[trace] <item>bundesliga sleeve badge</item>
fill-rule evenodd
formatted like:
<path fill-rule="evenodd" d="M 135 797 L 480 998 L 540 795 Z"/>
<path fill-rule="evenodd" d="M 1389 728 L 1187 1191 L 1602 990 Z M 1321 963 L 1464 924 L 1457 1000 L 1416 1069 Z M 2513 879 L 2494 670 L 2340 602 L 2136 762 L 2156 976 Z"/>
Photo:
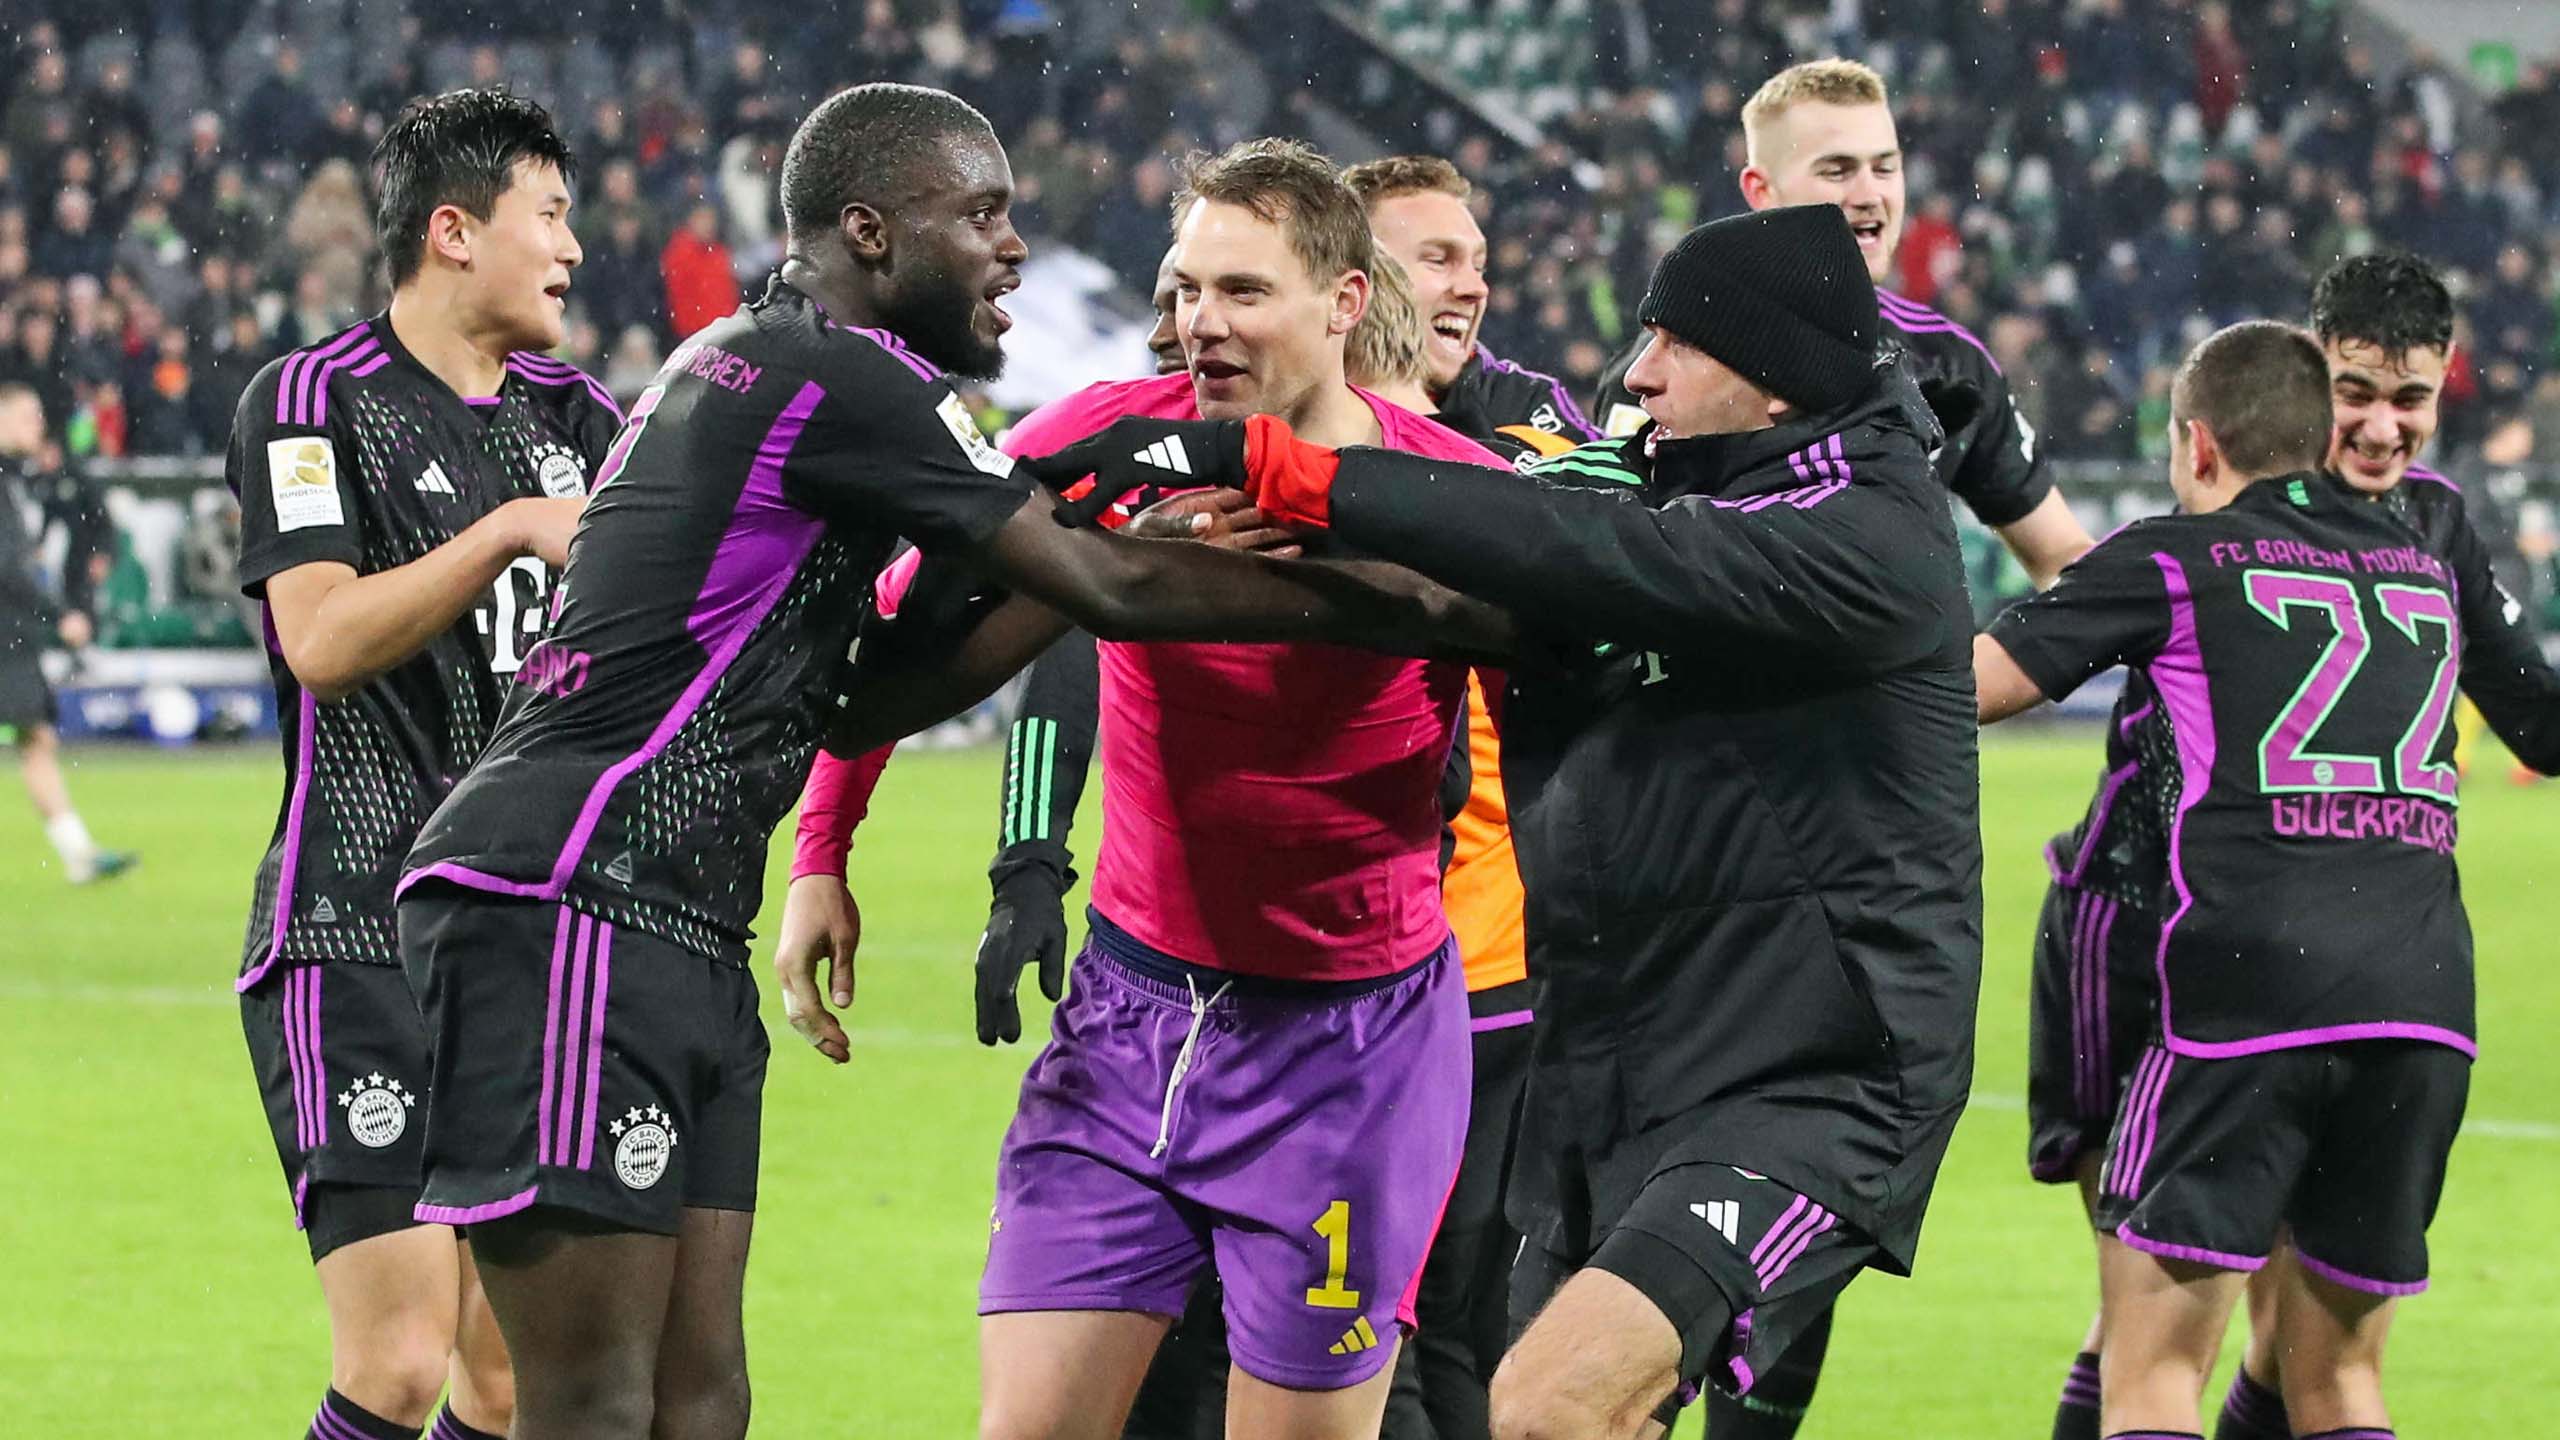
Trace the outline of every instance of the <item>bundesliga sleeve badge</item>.
<path fill-rule="evenodd" d="M 334 450 L 328 439 L 314 436 L 281 438 L 268 443 L 267 452 L 277 529 L 282 532 L 318 526 L 336 526 L 344 523 L 344 511 L 337 481 Z"/>

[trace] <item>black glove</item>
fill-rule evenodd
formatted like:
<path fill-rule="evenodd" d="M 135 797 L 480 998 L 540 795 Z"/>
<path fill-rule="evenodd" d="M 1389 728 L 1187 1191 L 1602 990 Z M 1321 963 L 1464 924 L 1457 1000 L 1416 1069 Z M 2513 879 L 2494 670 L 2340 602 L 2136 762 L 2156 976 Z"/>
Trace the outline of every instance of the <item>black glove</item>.
<path fill-rule="evenodd" d="M 1980 415 L 1985 400 L 1979 387 L 1967 381 L 1933 378 L 1919 383 L 1920 391 L 1947 438 L 1951 439 L 1962 434 Z"/>
<path fill-rule="evenodd" d="M 982 1045 L 1017 1042 L 1021 1035 L 1021 1023 L 1016 996 L 1022 970 L 1037 961 L 1041 992 L 1053 1003 L 1063 997 L 1067 938 L 1062 899 L 1073 877 L 1041 862 L 999 863 L 993 876 L 994 897 L 987 926 L 976 953 L 976 1031 Z"/>
<path fill-rule="evenodd" d="M 1172 492 L 1220 485 L 1241 488 L 1247 479 L 1247 434 L 1245 421 L 1181 421 L 1126 417 L 1085 439 L 1047 456 L 1018 458 L 1017 465 L 1043 484 L 1063 493 L 1089 474 L 1095 479 L 1092 491 L 1061 506 L 1059 523 L 1072 526 L 1091 525 L 1131 492 L 1150 487 Z"/>

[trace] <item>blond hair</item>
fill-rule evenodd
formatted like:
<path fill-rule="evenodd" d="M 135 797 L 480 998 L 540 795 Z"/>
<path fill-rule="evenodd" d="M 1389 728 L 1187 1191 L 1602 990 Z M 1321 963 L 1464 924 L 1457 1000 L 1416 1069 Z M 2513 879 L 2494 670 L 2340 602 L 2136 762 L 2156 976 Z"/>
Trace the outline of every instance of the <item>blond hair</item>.
<path fill-rule="evenodd" d="M 1404 268 L 1382 250 L 1375 256 L 1369 272 L 1371 284 L 1367 310 L 1348 335 L 1345 356 L 1345 374 L 1354 384 L 1382 392 L 1410 385 L 1427 387 L 1429 372 L 1426 357 L 1428 334 Z"/>
<path fill-rule="evenodd" d="M 1197 199 L 1240 206 L 1266 222 L 1281 225 L 1293 251 L 1319 286 L 1332 284 L 1349 271 L 1369 271 L 1375 249 L 1364 206 L 1323 153 L 1302 141 L 1266 137 L 1242 142 L 1215 156 L 1194 152 L 1181 163 L 1182 188 L 1172 204 L 1172 221 L 1177 230 Z"/>
<path fill-rule="evenodd" d="M 1829 58 L 1794 64 L 1771 77 L 1746 101 L 1741 114 L 1751 164 L 1761 164 L 1763 130 L 1796 104 L 1806 102 L 1848 106 L 1887 104 L 1887 90 L 1881 73 L 1861 62 L 1843 58 Z"/>
<path fill-rule="evenodd" d="M 1400 155 L 1363 162 L 1342 172 L 1342 178 L 1367 208 L 1373 208 L 1384 201 L 1413 193 L 1443 193 L 1464 201 L 1472 197 L 1472 185 L 1452 163 L 1442 157 L 1426 155 Z"/>

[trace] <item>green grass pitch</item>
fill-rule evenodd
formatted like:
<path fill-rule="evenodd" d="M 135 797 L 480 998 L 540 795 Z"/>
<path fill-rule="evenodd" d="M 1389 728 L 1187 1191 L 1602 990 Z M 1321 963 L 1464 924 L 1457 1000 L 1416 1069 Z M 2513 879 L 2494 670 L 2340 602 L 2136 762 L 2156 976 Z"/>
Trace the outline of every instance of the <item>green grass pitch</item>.
<path fill-rule="evenodd" d="M 0 801 L 0 1267 L 0 1430 L 30 1436 L 297 1434 L 327 1379 L 323 1317 L 254 1095 L 231 990 L 250 876 L 276 812 L 279 767 L 271 750 L 163 754 L 95 748 L 75 754 L 74 786 L 97 834 L 147 855 L 135 877 L 81 892 L 59 885 L 38 827 L 9 787 Z M 828 1068 L 792 1036 L 763 980 L 775 1048 L 748 1315 L 760 1435 L 960 1438 L 973 1433 L 976 1383 L 972 1306 L 997 1144 L 1029 1046 L 985 1052 L 971 1038 L 969 956 L 983 919 L 1000 755 L 977 751 L 909 754 L 894 767 L 853 862 L 867 914 L 850 1067 Z M 2089 1243 L 2069 1195 L 2025 1180 L 2022 1105 L 2027 940 L 2044 879 L 2035 847 L 2081 807 L 2098 763 L 2087 731 L 1994 736 L 1984 757 L 1988 935 L 1976 1099 L 1940 1181 L 1916 1280 L 1863 1279 L 1848 1294 L 1808 1436 L 2040 1436 L 2094 1296 Z M 2434 1245 L 2435 1290 L 2405 1306 L 2388 1374 L 2404 1434 L 2548 1434 L 2560 1384 L 2560 973 L 2554 973 L 2560 791 L 2510 789 L 2494 756 L 2466 792 L 2461 856 L 2480 957 L 2483 1056 Z M 779 917 L 779 860 L 766 926 Z"/>

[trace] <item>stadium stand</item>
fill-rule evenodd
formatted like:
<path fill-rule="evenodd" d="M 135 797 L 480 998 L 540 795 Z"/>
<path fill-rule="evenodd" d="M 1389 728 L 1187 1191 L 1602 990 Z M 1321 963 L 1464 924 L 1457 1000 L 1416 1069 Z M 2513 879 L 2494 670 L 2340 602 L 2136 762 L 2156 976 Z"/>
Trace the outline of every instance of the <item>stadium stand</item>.
<path fill-rule="evenodd" d="M 1861 54 L 1888 73 L 1910 162 L 1901 288 L 1986 338 L 2057 460 L 2121 464 L 2158 458 L 2170 362 L 2215 324 L 2303 310 L 2305 277 L 2336 256 L 2404 244 L 2453 264 L 2468 308 L 2437 461 L 2456 473 L 2538 478 L 2560 447 L 2554 240 L 2560 189 L 2560 71 L 2537 64 L 2494 97 L 2344 4 L 2267 0 L 2240 29 L 2214 0 L 1910 0 L 1782 5 L 1735 0 L 1383 0 L 1311 6 L 1256 0 L 884 0 L 815 8 L 762 0 L 591 0 L 556 8 L 392 0 L 109 0 L 51 11 L 0 36 L 0 374 L 39 389 L 69 466 L 176 499 L 117 519 L 144 534 L 110 644 L 238 641 L 199 552 L 220 547 L 220 507 L 185 497 L 217 461 L 235 395 L 263 361 L 378 305 L 363 163 L 374 136 L 412 93 L 501 81 L 553 105 L 585 164 L 570 358 L 628 396 L 678 336 L 753 285 L 780 250 L 771 179 L 788 123 L 826 90 L 857 77 L 948 86 L 984 107 L 1012 147 L 1022 228 L 1059 266 L 1054 316 L 1018 335 L 1011 409 L 1049 397 L 1127 336 L 1161 252 L 1174 155 L 1272 128 L 1315 134 L 1348 159 L 1404 147 L 1443 149 L 1474 177 L 1494 217 L 1496 297 L 1485 341 L 1587 385 L 1626 336 L 1627 313 L 1659 251 L 1691 224 L 1739 208 L 1740 101 L 1761 76 L 1807 55 Z M 2548 603 L 2548 511 L 2511 478 L 2507 503 Z"/>

